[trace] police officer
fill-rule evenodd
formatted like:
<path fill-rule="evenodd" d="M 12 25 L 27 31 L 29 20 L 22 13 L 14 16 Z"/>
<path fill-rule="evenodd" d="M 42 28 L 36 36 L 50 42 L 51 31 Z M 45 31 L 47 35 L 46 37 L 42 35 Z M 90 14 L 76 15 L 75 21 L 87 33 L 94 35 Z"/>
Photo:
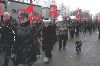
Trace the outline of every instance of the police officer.
<path fill-rule="evenodd" d="M 3 22 L 0 29 L 1 37 L 0 38 L 2 46 L 3 44 L 4 50 L 4 61 L 3 66 L 8 66 L 10 55 L 11 57 L 11 51 L 12 47 L 15 42 L 15 39 L 16 29 L 12 24 L 11 26 L 10 18 L 10 14 L 7 12 L 4 13 L 2 18 L 4 19 L 2 20 Z"/>

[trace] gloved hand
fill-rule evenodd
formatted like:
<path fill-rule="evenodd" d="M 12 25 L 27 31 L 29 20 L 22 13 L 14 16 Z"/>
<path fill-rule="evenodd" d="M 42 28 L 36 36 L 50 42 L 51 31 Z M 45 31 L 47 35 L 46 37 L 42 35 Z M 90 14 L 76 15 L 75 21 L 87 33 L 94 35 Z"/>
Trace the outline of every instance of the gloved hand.
<path fill-rule="evenodd" d="M 11 58 L 15 58 L 16 56 L 16 54 L 11 54 Z"/>
<path fill-rule="evenodd" d="M 41 56 L 42 55 L 37 55 L 37 59 L 39 59 Z"/>

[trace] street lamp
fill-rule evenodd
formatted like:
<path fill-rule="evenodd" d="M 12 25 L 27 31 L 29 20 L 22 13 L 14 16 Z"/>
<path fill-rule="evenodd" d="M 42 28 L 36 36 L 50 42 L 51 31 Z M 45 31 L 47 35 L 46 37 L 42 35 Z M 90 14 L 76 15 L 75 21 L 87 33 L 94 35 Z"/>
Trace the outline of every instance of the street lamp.
<path fill-rule="evenodd" d="M 30 0 L 30 4 L 31 3 L 34 1 Z"/>

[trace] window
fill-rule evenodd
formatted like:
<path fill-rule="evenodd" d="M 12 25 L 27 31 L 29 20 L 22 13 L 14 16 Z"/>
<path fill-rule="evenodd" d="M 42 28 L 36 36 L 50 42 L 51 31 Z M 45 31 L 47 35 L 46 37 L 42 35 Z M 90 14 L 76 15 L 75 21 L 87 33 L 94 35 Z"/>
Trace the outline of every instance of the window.
<path fill-rule="evenodd" d="M 28 3 L 30 3 L 30 0 L 28 0 Z"/>
<path fill-rule="evenodd" d="M 23 2 L 23 0 L 18 0 L 19 2 Z"/>
<path fill-rule="evenodd" d="M 11 1 L 15 1 L 27 3 L 30 3 L 31 0 L 8 0 Z M 2 0 L 2 1 L 3 1 L 4 0 Z"/>
<path fill-rule="evenodd" d="M 17 1 L 19 0 L 14 0 Z"/>
<path fill-rule="evenodd" d="M 24 0 L 25 3 L 28 3 L 28 0 Z"/>

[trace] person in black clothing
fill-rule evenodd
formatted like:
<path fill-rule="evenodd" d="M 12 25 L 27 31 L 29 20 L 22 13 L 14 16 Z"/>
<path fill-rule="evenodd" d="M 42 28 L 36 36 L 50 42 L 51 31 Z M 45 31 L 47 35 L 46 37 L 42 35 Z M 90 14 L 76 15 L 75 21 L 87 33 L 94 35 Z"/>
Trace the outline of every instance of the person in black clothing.
<path fill-rule="evenodd" d="M 52 57 L 52 52 L 51 54 L 53 47 L 54 43 L 55 45 L 55 39 L 54 41 L 55 37 L 54 39 L 54 34 L 53 34 L 55 31 L 54 25 L 53 25 L 49 23 L 48 24 L 43 26 L 42 33 L 42 37 L 43 39 L 42 44 L 42 48 L 45 53 L 45 55 L 48 60 L 49 61 L 45 61 L 45 63 L 49 63 L 49 62 Z M 46 23 L 45 22 L 45 24 L 46 24 Z"/>
<path fill-rule="evenodd" d="M 56 31 L 57 27 L 54 21 L 51 25 L 52 27 L 52 38 L 54 46 L 57 40 Z"/>
<path fill-rule="evenodd" d="M 1 40 L 1 36 L 2 28 L 1 30 L 3 19 L 3 15 L 1 15 L 0 26 L 0 54 L 2 53 L 2 49 L 3 49 Z"/>
<path fill-rule="evenodd" d="M 80 26 L 78 22 L 76 24 L 76 37 L 79 37 Z"/>
<path fill-rule="evenodd" d="M 85 21 L 84 20 L 82 28 L 83 30 L 83 34 L 86 34 L 87 32 L 87 22 Z"/>
<path fill-rule="evenodd" d="M 3 22 L 3 15 L 1 15 L 1 20 L 0 21 Z"/>
<path fill-rule="evenodd" d="M 98 35 L 98 39 L 100 39 L 100 23 L 98 23 L 98 30 L 99 34 Z"/>
<path fill-rule="evenodd" d="M 88 30 L 91 36 L 92 29 L 92 26 L 91 21 L 88 25 Z"/>
<path fill-rule="evenodd" d="M 28 64 L 28 66 L 32 66 L 34 61 L 35 63 L 37 60 L 37 55 L 40 55 L 40 50 L 38 40 L 38 34 L 35 24 L 31 25 L 30 26 L 30 21 L 29 21 L 26 13 L 26 16 L 24 12 L 24 17 L 26 18 L 25 22 L 22 22 L 22 23 L 19 21 L 20 24 L 18 25 L 17 30 L 16 42 L 13 48 L 13 52 L 12 50 L 13 56 L 13 66 L 18 66 L 20 64 Z"/>
<path fill-rule="evenodd" d="M 70 26 L 69 32 L 70 30 L 70 36 L 72 40 L 74 38 L 75 30 L 75 24 L 73 22 Z"/>
<path fill-rule="evenodd" d="M 4 61 L 3 66 L 8 66 L 9 60 L 10 59 L 12 46 L 13 46 L 15 42 L 16 28 L 11 24 L 10 19 L 10 14 L 7 12 L 4 13 L 2 19 L 3 17 L 2 21 L 3 21 L 1 25 L 0 32 L 1 37 L 0 38 L 0 42 L 3 46 L 4 52 Z"/>

